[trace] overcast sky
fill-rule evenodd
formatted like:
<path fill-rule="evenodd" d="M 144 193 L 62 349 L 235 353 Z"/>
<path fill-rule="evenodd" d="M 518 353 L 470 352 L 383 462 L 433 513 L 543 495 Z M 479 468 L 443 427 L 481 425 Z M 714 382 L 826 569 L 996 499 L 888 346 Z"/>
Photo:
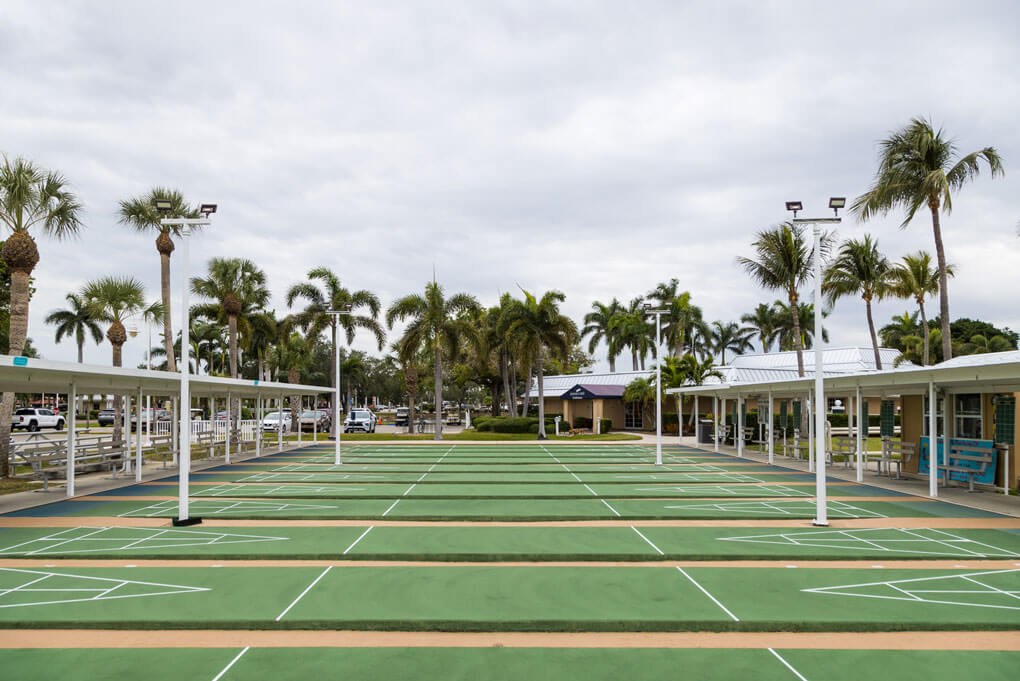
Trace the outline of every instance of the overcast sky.
<path fill-rule="evenodd" d="M 757 289 L 734 264 L 758 230 L 784 220 L 783 201 L 802 199 L 807 215 L 825 215 L 829 195 L 858 196 L 873 180 L 877 139 L 916 116 L 930 116 L 956 139 L 963 152 L 994 144 L 1005 159 L 1007 176 L 991 180 L 986 172 L 960 194 L 943 225 L 948 256 L 958 269 L 950 290 L 952 315 L 977 317 L 1020 330 L 1020 241 L 1018 96 L 1020 7 L 1014 2 L 590 2 L 269 3 L 7 2 L 0 11 L 0 151 L 63 172 L 87 208 L 81 239 L 63 243 L 40 237 L 29 333 L 45 358 L 74 360 L 73 342 L 56 345 L 42 318 L 87 279 L 112 274 L 137 276 L 153 300 L 159 296 L 159 261 L 152 235 L 139 235 L 116 223 L 117 201 L 162 185 L 180 188 L 190 200 L 218 202 L 215 224 L 192 242 L 192 274 L 214 255 L 254 259 L 267 272 L 277 313 L 284 315 L 284 292 L 314 266 L 331 266 L 349 287 L 374 290 L 386 305 L 398 296 L 421 290 L 434 271 L 448 292 L 467 291 L 489 306 L 505 291 L 561 289 L 568 298 L 563 310 L 579 322 L 593 300 L 628 299 L 676 276 L 710 320 L 733 320 L 776 295 Z M 842 238 L 872 233 L 893 260 L 918 249 L 934 250 L 929 217 L 922 215 L 904 232 L 895 214 L 863 225 L 850 218 L 839 230 Z M 841 301 L 827 322 L 834 346 L 868 343 L 862 301 Z M 877 304 L 877 323 L 914 306 L 903 300 Z M 107 341 L 86 348 L 86 362 L 109 363 Z M 125 365 L 143 361 L 144 340 L 125 345 Z M 181 261 L 172 258 L 177 296 Z M 367 335 L 355 347 L 375 352 Z"/>

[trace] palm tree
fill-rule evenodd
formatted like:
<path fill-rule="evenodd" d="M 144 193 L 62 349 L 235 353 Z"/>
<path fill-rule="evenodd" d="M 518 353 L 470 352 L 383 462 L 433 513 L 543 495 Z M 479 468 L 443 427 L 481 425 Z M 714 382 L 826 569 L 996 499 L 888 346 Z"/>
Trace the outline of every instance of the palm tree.
<path fill-rule="evenodd" d="M 981 334 L 976 334 L 971 336 L 970 340 L 962 345 L 962 350 L 964 354 L 980 354 L 998 352 L 1002 352 L 1014 349 L 1009 340 L 1004 335 L 996 335 L 988 337 Z"/>
<path fill-rule="evenodd" d="M 39 260 L 39 254 L 32 232 L 39 232 L 60 239 L 76 235 L 82 227 L 80 216 L 82 207 L 75 195 L 69 191 L 65 178 L 58 172 L 45 170 L 22 158 L 11 159 L 4 155 L 0 171 L 0 224 L 9 235 L 0 251 L 0 257 L 6 265 L 11 279 L 8 346 L 4 350 L 11 355 L 21 355 L 25 350 L 28 325 L 31 274 Z M 15 393 L 5 392 L 0 403 L 0 478 L 9 477 L 9 440 Z"/>
<path fill-rule="evenodd" d="M 45 319 L 45 324 L 56 325 L 55 336 L 55 342 L 59 343 L 65 336 L 69 337 L 73 335 L 77 344 L 78 358 L 78 363 L 83 363 L 83 351 L 87 332 L 96 344 L 102 343 L 103 334 L 92 313 L 81 296 L 73 292 L 67 294 L 65 298 L 69 304 L 68 309 L 52 311 Z"/>
<path fill-rule="evenodd" d="M 273 312 L 262 311 L 249 316 L 249 329 L 246 335 L 245 346 L 249 352 L 254 352 L 256 357 L 256 379 L 261 380 L 267 380 L 267 374 L 265 366 L 265 361 L 274 343 L 279 338 L 279 324 Z M 331 375 L 336 372 L 328 371 Z"/>
<path fill-rule="evenodd" d="M 890 264 L 886 257 L 879 252 L 877 240 L 866 234 L 863 240 L 849 239 L 843 242 L 836 257 L 824 272 L 822 290 L 830 309 L 841 296 L 858 295 L 865 301 L 866 317 L 873 348 L 876 369 L 882 369 L 879 347 L 872 312 L 872 301 L 876 298 L 880 299 L 886 295 L 890 278 Z"/>
<path fill-rule="evenodd" d="M 615 364 L 616 358 L 622 349 L 617 333 L 611 326 L 611 321 L 615 315 L 626 310 L 615 296 L 608 305 L 595 300 L 592 304 L 592 311 L 584 316 L 584 326 L 581 331 L 582 338 L 591 335 L 588 346 L 589 353 L 594 353 L 599 342 L 605 341 L 607 346 L 609 366 L 611 372 L 615 373 L 616 369 Z"/>
<path fill-rule="evenodd" d="M 778 329 L 777 337 L 781 351 L 791 351 L 795 349 L 797 338 L 804 349 L 812 349 L 814 340 L 814 328 L 813 319 L 815 306 L 811 303 L 798 305 L 797 312 L 799 319 L 795 319 L 789 306 L 777 300 L 774 304 L 776 310 Z M 822 341 L 828 343 L 830 338 L 827 330 L 823 325 L 822 330 Z M 823 310 L 822 315 L 824 319 L 829 313 Z M 799 329 L 800 337 L 794 336 Z"/>
<path fill-rule="evenodd" d="M 699 329 L 705 327 L 701 309 L 691 303 L 691 294 L 686 291 L 679 291 L 679 280 L 673 277 L 668 283 L 660 283 L 647 296 L 656 302 L 658 307 L 666 310 L 661 321 L 662 338 L 670 350 L 677 356 L 692 349 L 694 337 Z"/>
<path fill-rule="evenodd" d="M 656 400 L 658 388 L 654 377 L 645 378 L 639 377 L 632 380 L 625 388 L 623 397 L 624 402 L 639 403 L 642 416 L 642 427 L 646 420 L 650 420 L 649 405 Z"/>
<path fill-rule="evenodd" d="M 810 274 L 814 248 L 806 241 L 803 227 L 787 222 L 773 228 L 760 231 L 752 244 L 756 253 L 756 258 L 737 257 L 737 261 L 757 284 L 767 289 L 781 291 L 786 294 L 792 314 L 794 347 L 797 353 L 798 375 L 804 377 L 803 346 L 798 309 L 799 289 L 806 281 Z M 820 240 L 822 257 L 827 254 L 832 238 L 825 233 Z"/>
<path fill-rule="evenodd" d="M 309 281 L 294 285 L 288 290 L 286 301 L 289 309 L 298 299 L 304 299 L 307 303 L 304 309 L 294 316 L 297 325 L 302 327 L 308 337 L 318 337 L 326 328 L 330 329 L 332 345 L 331 359 L 335 366 L 339 349 L 338 340 L 338 328 L 344 332 L 348 347 L 352 344 L 357 330 L 362 328 L 375 336 L 379 350 L 383 348 L 385 334 L 377 319 L 381 309 L 378 297 L 368 290 L 351 291 L 342 286 L 339 276 L 327 267 L 321 266 L 310 270 L 307 274 Z M 329 314 L 328 310 L 349 310 L 351 314 L 337 315 Z M 330 386 L 335 387 L 335 371 L 330 371 Z M 333 423 L 331 427 L 333 437 L 339 424 Z"/>
<path fill-rule="evenodd" d="M 880 142 L 879 165 L 872 188 L 856 199 L 851 209 L 863 222 L 878 214 L 885 215 L 898 206 L 906 210 L 906 217 L 900 226 L 904 229 L 922 208 L 927 207 L 931 215 L 939 275 L 940 314 L 943 355 L 946 360 L 952 357 L 948 291 L 948 267 L 941 231 L 940 212 L 951 213 L 953 194 L 979 174 L 981 159 L 988 164 L 992 177 L 1004 174 L 1002 160 L 995 148 L 990 146 L 960 157 L 954 141 L 945 137 L 941 129 L 936 130 L 930 120 L 914 118 L 909 124 Z"/>
<path fill-rule="evenodd" d="M 156 233 L 155 247 L 160 257 L 162 317 L 164 347 L 168 370 L 173 372 L 177 371 L 175 358 L 172 345 L 170 257 L 175 248 L 173 237 L 181 237 L 183 227 L 179 225 L 165 225 L 160 223 L 163 217 L 182 218 L 197 218 L 199 214 L 197 208 L 187 203 L 180 191 L 161 187 L 154 187 L 147 194 L 120 201 L 119 222 L 133 228 L 140 233 Z M 156 200 L 170 202 L 171 208 L 164 214 L 156 209 Z M 199 229 L 202 225 L 193 225 L 192 229 Z"/>
<path fill-rule="evenodd" d="M 743 329 L 735 322 L 724 323 L 716 320 L 710 326 L 713 349 L 720 354 L 720 364 L 725 366 L 725 352 L 730 350 L 739 355 L 753 347 L 750 340 L 751 330 Z"/>
<path fill-rule="evenodd" d="M 938 269 L 932 268 L 930 254 L 924 251 L 918 251 L 917 253 L 903 257 L 900 263 L 894 266 L 890 273 L 890 293 L 900 298 L 913 299 L 918 305 L 922 329 L 928 330 L 928 323 L 925 308 L 925 299 L 938 293 L 940 276 Z M 930 365 L 930 347 L 929 332 L 921 333 L 923 345 L 923 365 Z M 947 263 L 945 271 L 947 278 L 955 275 L 954 265 Z"/>
<path fill-rule="evenodd" d="M 287 371 L 287 382 L 293 384 L 300 382 L 302 372 L 308 369 L 311 364 L 311 348 L 305 337 L 296 332 L 292 332 L 271 350 L 270 361 L 280 373 Z M 299 426 L 300 412 L 300 396 L 292 395 L 289 399 L 291 411 L 291 428 L 296 431 Z"/>
<path fill-rule="evenodd" d="M 546 440 L 544 412 L 544 364 L 547 350 L 553 357 L 566 357 L 577 335 L 577 329 L 573 321 L 560 313 L 559 306 L 565 299 L 565 295 L 558 291 L 547 291 L 540 299 L 522 288 L 524 299 L 513 303 L 507 311 L 505 318 L 507 335 L 518 338 L 523 353 L 532 359 L 532 364 L 537 368 L 538 380 L 538 440 Z"/>
<path fill-rule="evenodd" d="M 117 367 L 122 366 L 122 347 L 127 339 L 126 321 L 138 314 L 155 310 L 150 306 L 147 311 L 144 294 L 144 285 L 137 279 L 129 277 L 118 277 L 108 276 L 86 283 L 82 289 L 80 294 L 95 319 L 110 324 L 106 336 L 112 347 L 112 366 Z M 114 395 L 114 409 L 117 416 L 114 420 L 113 441 L 120 440 L 122 433 L 122 419 L 123 409 L 122 396 Z"/>
<path fill-rule="evenodd" d="M 191 292 L 212 302 L 194 306 L 192 315 L 216 320 L 220 323 L 226 322 L 228 326 L 230 377 L 238 378 L 238 334 L 241 327 L 246 334 L 251 330 L 247 318 L 269 303 L 270 295 L 266 285 L 266 275 L 251 260 L 238 258 L 212 258 L 208 266 L 208 276 L 191 278 Z"/>
<path fill-rule="evenodd" d="M 760 302 L 752 313 L 742 315 L 741 321 L 749 326 L 745 329 L 758 337 L 761 344 L 763 352 L 767 354 L 777 337 L 778 327 L 776 312 L 773 306 Z"/>
<path fill-rule="evenodd" d="M 878 334 L 882 341 L 883 346 L 897 349 L 904 350 L 904 346 L 903 339 L 908 336 L 916 336 L 920 333 L 918 323 L 918 312 L 911 313 L 906 311 L 901 315 L 892 317 L 892 323 L 886 325 L 879 329 Z"/>
<path fill-rule="evenodd" d="M 642 307 L 644 300 L 641 296 L 631 300 L 625 311 L 619 312 L 610 319 L 610 331 L 616 335 L 620 347 L 626 347 L 630 349 L 632 356 L 632 369 L 636 372 L 639 368 L 644 369 L 645 359 L 649 352 L 654 350 L 655 345 L 654 341 L 655 331 L 654 323 L 649 320 Z"/>
<path fill-rule="evenodd" d="M 388 309 L 386 315 L 387 326 L 391 329 L 395 321 L 411 320 L 398 343 L 398 354 L 402 357 L 412 357 L 417 349 L 429 349 L 434 355 L 435 402 L 435 440 L 442 440 L 442 409 L 443 357 L 444 353 L 452 359 L 457 356 L 464 325 L 458 323 L 457 317 L 464 314 L 477 313 L 481 308 L 477 300 L 469 294 L 458 293 L 446 298 L 443 289 L 436 281 L 426 283 L 424 294 L 410 294 L 395 301 Z"/>

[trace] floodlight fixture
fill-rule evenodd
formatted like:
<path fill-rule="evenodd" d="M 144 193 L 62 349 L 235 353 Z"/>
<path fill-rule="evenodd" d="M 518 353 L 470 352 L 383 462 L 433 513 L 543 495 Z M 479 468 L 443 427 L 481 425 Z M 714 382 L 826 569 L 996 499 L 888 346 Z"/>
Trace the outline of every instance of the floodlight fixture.
<path fill-rule="evenodd" d="M 829 201 L 829 207 L 834 210 L 834 215 L 838 216 L 838 210 L 845 207 L 846 203 L 846 197 L 831 197 Z"/>
<path fill-rule="evenodd" d="M 171 200 L 167 199 L 162 199 L 158 198 L 154 200 L 155 207 L 160 213 L 165 213 L 169 212 L 172 208 L 172 204 Z"/>
<path fill-rule="evenodd" d="M 803 210 L 802 201 L 786 201 L 785 203 L 787 211 L 792 211 L 794 215 L 794 218 L 796 218 L 797 212 Z"/>
<path fill-rule="evenodd" d="M 200 205 L 199 211 L 207 218 L 217 211 L 217 204 L 208 203 L 204 203 Z"/>

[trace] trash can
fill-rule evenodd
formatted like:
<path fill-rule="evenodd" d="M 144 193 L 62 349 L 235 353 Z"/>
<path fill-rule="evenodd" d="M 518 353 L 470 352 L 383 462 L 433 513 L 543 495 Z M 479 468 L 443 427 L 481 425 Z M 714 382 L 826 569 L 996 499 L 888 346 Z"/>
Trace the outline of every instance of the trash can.
<path fill-rule="evenodd" d="M 710 420 L 701 420 L 698 425 L 698 444 L 711 444 L 712 440 L 713 422 Z"/>

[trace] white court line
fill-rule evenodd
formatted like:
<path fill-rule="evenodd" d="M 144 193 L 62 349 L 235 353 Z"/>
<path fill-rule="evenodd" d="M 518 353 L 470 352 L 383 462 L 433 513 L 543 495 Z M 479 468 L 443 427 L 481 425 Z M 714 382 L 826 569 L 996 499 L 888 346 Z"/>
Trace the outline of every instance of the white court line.
<path fill-rule="evenodd" d="M 781 656 L 772 648 L 766 649 L 771 653 L 784 665 L 801 681 L 807 681 L 807 679 L 788 662 Z"/>
<path fill-rule="evenodd" d="M 621 514 L 612 506 L 604 499 L 599 498 L 599 500 L 611 510 L 617 517 L 621 517 Z"/>
<path fill-rule="evenodd" d="M 250 649 L 250 646 L 246 646 L 243 650 L 228 663 L 211 681 L 219 681 L 234 664 Z"/>
<path fill-rule="evenodd" d="M 569 473 L 574 477 L 576 481 L 584 486 L 590 492 L 594 495 L 618 517 L 622 517 L 620 513 L 604 499 L 600 497 L 574 473 L 554 455 L 546 448 L 540 445 L 540 448 L 548 454 L 560 465 Z"/>
<path fill-rule="evenodd" d="M 275 621 L 279 622 L 313 587 L 332 569 L 332 565 L 330 565 L 288 606 L 280 615 L 275 618 Z"/>
<path fill-rule="evenodd" d="M 342 555 L 346 555 L 372 530 L 374 526 L 370 526 L 351 544 L 344 550 Z"/>
<path fill-rule="evenodd" d="M 677 566 L 677 570 L 682 574 L 703 593 L 736 622 L 741 621 L 735 615 L 695 580 L 681 567 Z"/>
<path fill-rule="evenodd" d="M 664 552 L 652 542 L 641 532 L 635 527 L 631 525 L 631 529 L 633 530 L 643 539 L 656 551 L 661 555 L 664 555 Z"/>
<path fill-rule="evenodd" d="M 420 478 L 407 489 L 387 510 L 383 512 L 382 517 L 387 516 L 400 501 L 403 498 L 420 482 L 444 459 L 446 455 L 450 453 L 457 445 L 453 445 L 435 462 L 430 467 L 426 472 L 422 474 Z"/>

